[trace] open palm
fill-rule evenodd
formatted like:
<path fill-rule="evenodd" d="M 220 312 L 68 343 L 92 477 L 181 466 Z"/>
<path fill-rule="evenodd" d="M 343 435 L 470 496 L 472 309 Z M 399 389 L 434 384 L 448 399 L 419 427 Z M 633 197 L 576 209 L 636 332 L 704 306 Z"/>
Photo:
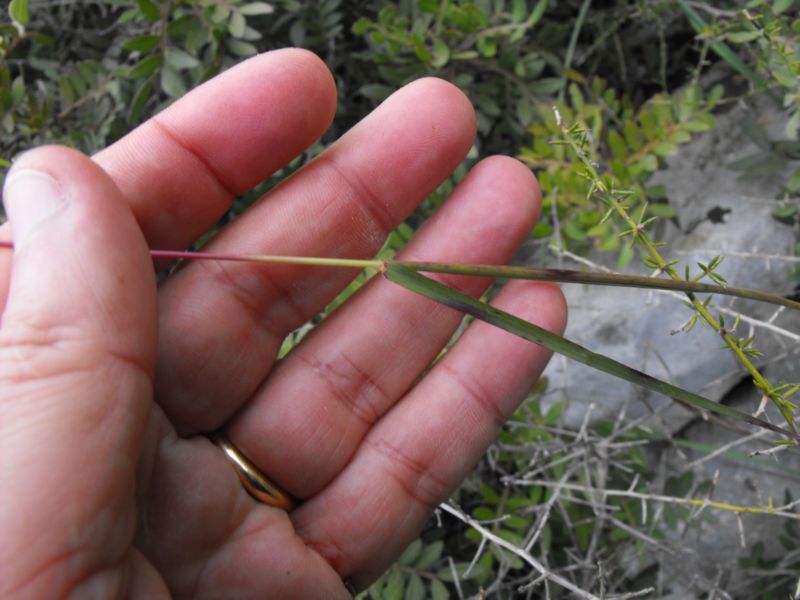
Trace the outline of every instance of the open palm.
<path fill-rule="evenodd" d="M 17 249 L 0 255 L 0 527 L 0 597 L 113 596 L 243 598 L 347 598 L 345 578 L 361 589 L 382 573 L 417 534 L 431 512 L 463 479 L 545 366 L 547 352 L 484 324 L 473 324 L 455 346 L 420 379 L 459 323 L 461 315 L 376 277 L 278 363 L 275 358 L 284 336 L 323 308 L 356 274 L 351 270 L 209 262 L 188 264 L 156 289 L 147 247 L 187 247 L 220 218 L 235 197 L 267 178 L 321 135 L 334 116 L 336 92 L 330 74 L 317 58 L 303 51 L 286 50 L 255 57 L 205 84 L 91 160 L 71 150 L 48 146 L 19 158 L 3 192 Z M 450 84 L 430 79 L 411 83 L 215 237 L 209 251 L 351 257 L 372 257 L 391 230 L 457 166 L 472 145 L 476 120 L 467 99 Z M 403 252 L 407 259 L 495 263 L 508 261 L 533 225 L 539 208 L 539 189 L 530 171 L 512 159 L 497 157 L 480 162 Z M 261 470 L 301 502 L 290 514 L 258 503 L 245 493 L 223 453 L 203 435 L 221 429 Z M 508 284 L 495 304 L 551 330 L 561 331 L 566 315 L 560 291 L 545 283 Z M 444 276 L 445 283 L 478 296 L 488 280 Z M 55 210 L 32 209 L 54 184 L 61 202 Z M 0 236 L 12 238 L 7 224 Z"/>

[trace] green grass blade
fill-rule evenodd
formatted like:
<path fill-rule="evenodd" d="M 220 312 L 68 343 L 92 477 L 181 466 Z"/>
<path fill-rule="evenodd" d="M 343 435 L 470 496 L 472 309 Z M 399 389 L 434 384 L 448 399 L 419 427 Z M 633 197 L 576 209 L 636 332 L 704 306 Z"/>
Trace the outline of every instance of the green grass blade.
<path fill-rule="evenodd" d="M 653 377 L 605 356 L 591 351 L 558 335 L 497 309 L 426 277 L 401 264 L 388 262 L 384 274 L 387 279 L 410 290 L 479 319 L 583 364 L 654 391 L 661 393 L 683 404 L 754 425 L 779 433 L 795 441 L 800 441 L 800 437 L 793 432 L 748 414 L 718 403 Z"/>
<path fill-rule="evenodd" d="M 778 105 L 782 106 L 780 99 L 773 93 L 767 89 L 767 84 L 762 77 L 742 61 L 725 43 L 714 40 L 709 40 L 709 44 L 714 52 L 729 64 L 743 76 L 752 82 L 755 86 L 764 88 L 768 96 Z M 707 25 L 701 16 L 684 0 L 677 0 L 678 4 L 683 10 L 695 30 L 701 35 L 706 31 Z"/>
<path fill-rule="evenodd" d="M 583 26 L 591 4 L 591 0 L 584 0 L 577 17 L 573 28 L 564 60 L 562 81 L 558 99 L 563 101 L 568 79 L 568 72 L 571 67 L 580 32 Z"/>
<path fill-rule="evenodd" d="M 690 281 L 677 281 L 652 277 L 595 272 L 587 272 L 553 269 L 537 269 L 515 266 L 475 265 L 401 261 L 403 266 L 419 272 L 430 272 L 501 278 L 554 281 L 564 283 L 581 283 L 585 284 L 671 290 L 684 292 L 717 294 L 741 297 L 774 304 L 800 310 L 800 302 L 758 290 L 707 284 Z"/>

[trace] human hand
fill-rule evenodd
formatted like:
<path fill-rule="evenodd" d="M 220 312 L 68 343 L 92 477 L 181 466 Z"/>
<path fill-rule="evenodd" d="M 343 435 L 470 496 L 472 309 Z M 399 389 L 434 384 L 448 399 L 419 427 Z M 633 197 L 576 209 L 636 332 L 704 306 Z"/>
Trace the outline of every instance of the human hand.
<path fill-rule="evenodd" d="M 323 133 L 334 115 L 336 89 L 323 63 L 305 51 L 285 50 L 256 57 L 210 81 L 91 160 L 73 151 L 49 146 L 25 154 L 14 164 L 3 191 L 16 251 L 0 253 L 0 516 L 0 597 L 88 596 L 254 598 L 349 598 L 343 577 L 360 590 L 386 569 L 421 529 L 433 508 L 457 487 L 539 375 L 549 356 L 545 350 L 479 322 L 422 379 L 417 380 L 457 327 L 462 315 L 376 277 L 279 363 L 274 362 L 283 337 L 324 307 L 355 273 L 304 267 L 200 262 L 187 265 L 157 289 L 146 247 L 185 247 L 216 222 L 235 196 L 259 183 Z M 476 121 L 466 98 L 451 85 L 429 78 L 404 87 L 325 152 L 220 233 L 208 247 L 219 252 L 371 257 L 391 230 L 454 169 L 471 146 Z M 403 252 L 406 259 L 493 263 L 507 262 L 532 227 L 539 208 L 539 189 L 528 169 L 512 159 L 497 157 L 480 162 Z M 290 513 L 258 503 L 245 493 L 225 455 L 202 434 L 221 429 L 264 473 L 301 502 Z M 515 282 L 506 286 L 494 303 L 551 330 L 562 330 L 566 311 L 558 288 L 540 282 Z M 448 284 L 478 296 L 489 281 L 442 275 Z"/>

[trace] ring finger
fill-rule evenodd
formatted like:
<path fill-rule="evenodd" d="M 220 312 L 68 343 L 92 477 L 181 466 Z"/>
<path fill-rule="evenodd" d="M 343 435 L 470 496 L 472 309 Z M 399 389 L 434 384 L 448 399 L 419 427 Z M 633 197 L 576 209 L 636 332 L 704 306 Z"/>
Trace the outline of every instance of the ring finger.
<path fill-rule="evenodd" d="M 286 490 L 300 498 L 308 498 L 328 483 L 347 464 L 367 432 L 389 409 L 407 391 L 448 340 L 460 321 L 460 315 L 442 306 L 431 309 L 428 300 L 405 293 L 381 277 L 371 282 L 310 335 L 278 366 L 252 400 L 225 429 L 238 447 Z M 533 175 L 521 163 L 506 157 L 493 157 L 477 165 L 435 217 L 419 233 L 400 257 L 409 260 L 454 261 L 472 263 L 506 263 L 532 228 L 539 206 L 539 188 Z M 489 280 L 466 277 L 438 276 L 449 285 L 476 296 L 486 289 Z"/>

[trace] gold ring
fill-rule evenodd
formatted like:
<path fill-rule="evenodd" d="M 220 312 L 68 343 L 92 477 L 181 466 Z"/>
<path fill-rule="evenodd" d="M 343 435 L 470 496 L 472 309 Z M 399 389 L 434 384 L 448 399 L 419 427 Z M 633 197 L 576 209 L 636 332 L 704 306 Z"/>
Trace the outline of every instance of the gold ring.
<path fill-rule="evenodd" d="M 224 434 L 217 432 L 209 436 L 212 442 L 225 452 L 245 489 L 252 497 L 262 503 L 288 511 L 292 510 L 296 505 L 295 501 L 285 492 L 263 475 L 233 444 Z"/>

